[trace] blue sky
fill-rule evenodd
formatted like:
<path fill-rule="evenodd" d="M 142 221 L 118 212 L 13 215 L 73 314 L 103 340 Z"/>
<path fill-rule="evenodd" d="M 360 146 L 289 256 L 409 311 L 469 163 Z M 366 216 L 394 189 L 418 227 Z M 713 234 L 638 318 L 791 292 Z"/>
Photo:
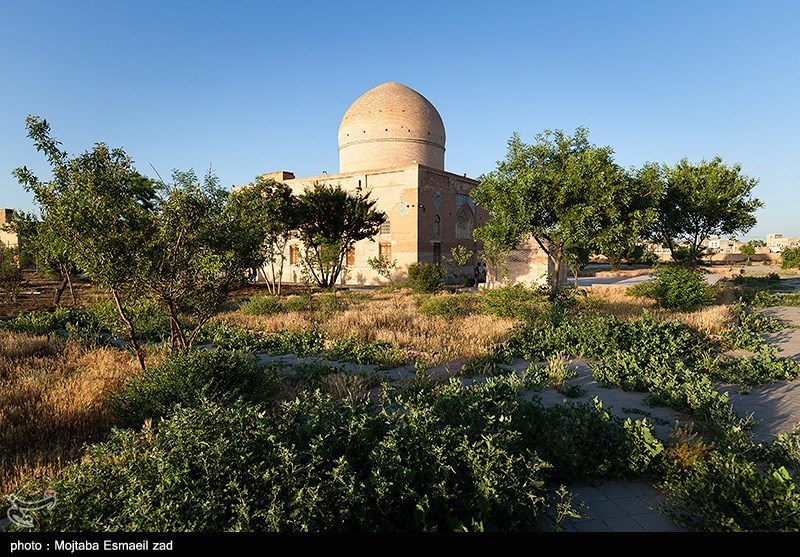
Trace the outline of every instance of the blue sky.
<path fill-rule="evenodd" d="M 47 164 L 25 136 L 24 119 L 28 113 L 45 117 L 70 154 L 84 151 L 98 140 L 127 150 L 144 174 L 153 175 L 151 164 L 165 177 L 173 168 L 203 170 L 212 165 L 224 185 L 245 184 L 264 171 L 289 170 L 299 176 L 338 171 L 337 128 L 344 111 L 362 92 L 385 81 L 399 81 L 419 91 L 438 107 L 447 130 L 446 169 L 476 177 L 491 170 L 504 155 L 507 140 L 515 130 L 527 141 L 546 128 L 571 130 L 580 125 L 590 128 L 592 142 L 614 147 L 618 162 L 628 167 L 650 161 L 673 163 L 685 156 L 694 161 L 719 155 L 760 180 L 755 194 L 766 203 L 749 238 L 777 232 L 800 237 L 800 3 L 793 0 L 751 1 L 446 1 L 332 1 L 324 2 L 136 0 L 79 1 L 0 0 L 0 205 L 31 210 L 33 201 L 12 178 L 11 169 L 25 164 L 47 178 Z"/>

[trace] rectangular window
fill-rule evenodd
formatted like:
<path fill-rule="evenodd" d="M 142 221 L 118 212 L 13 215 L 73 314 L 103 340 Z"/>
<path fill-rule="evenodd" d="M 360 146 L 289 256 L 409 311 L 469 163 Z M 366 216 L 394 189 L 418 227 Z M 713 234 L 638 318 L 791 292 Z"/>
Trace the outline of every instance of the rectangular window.
<path fill-rule="evenodd" d="M 346 265 L 354 265 L 355 263 L 355 251 L 354 247 L 352 247 L 348 249 L 346 256 Z"/>
<path fill-rule="evenodd" d="M 437 242 L 433 244 L 433 263 L 437 265 L 441 265 L 441 243 Z"/>
<path fill-rule="evenodd" d="M 390 220 L 389 222 L 388 218 L 380 227 L 379 232 L 382 235 L 386 235 L 390 234 L 391 230 Z"/>
<path fill-rule="evenodd" d="M 297 245 L 290 246 L 289 261 L 290 265 L 297 265 L 299 262 L 299 249 Z"/>
<path fill-rule="evenodd" d="M 391 263 L 392 257 L 392 248 L 391 243 L 379 243 L 379 258 L 380 258 Z"/>

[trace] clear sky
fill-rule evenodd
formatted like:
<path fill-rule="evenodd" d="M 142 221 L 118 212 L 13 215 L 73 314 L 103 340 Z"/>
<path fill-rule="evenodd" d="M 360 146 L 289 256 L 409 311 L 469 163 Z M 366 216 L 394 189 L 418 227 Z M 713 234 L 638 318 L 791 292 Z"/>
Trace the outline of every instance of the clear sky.
<path fill-rule="evenodd" d="M 766 203 L 757 226 L 745 237 L 758 237 L 772 231 L 800 237 L 800 2 L 794 0 L 724 1 L 664 1 L 360 0 L 356 1 L 140 0 L 0 0 L 0 206 L 33 209 L 32 199 L 11 177 L 12 168 L 26 165 L 48 178 L 48 166 L 25 136 L 24 119 L 29 113 L 45 117 L 69 153 L 80 153 L 99 141 L 127 150 L 143 173 L 153 176 L 151 163 L 165 178 L 174 167 L 204 172 L 211 164 L 224 185 L 245 184 L 261 173 L 286 169 L 300 176 L 338 171 L 337 128 L 345 109 L 363 92 L 385 81 L 398 81 L 422 93 L 439 109 L 447 130 L 446 169 L 476 177 L 491 170 L 505 154 L 506 141 L 515 130 L 528 142 L 545 129 L 590 128 L 592 142 L 614 147 L 618 162 L 628 167 L 650 161 L 673 163 L 685 156 L 694 161 L 719 155 L 760 180 L 755 194 Z"/>

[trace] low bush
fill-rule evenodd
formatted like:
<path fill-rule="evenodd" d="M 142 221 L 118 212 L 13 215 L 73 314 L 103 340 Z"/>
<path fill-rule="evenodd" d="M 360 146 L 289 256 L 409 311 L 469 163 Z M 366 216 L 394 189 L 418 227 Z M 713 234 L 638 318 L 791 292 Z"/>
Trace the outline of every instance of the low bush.
<path fill-rule="evenodd" d="M 238 399 L 259 402 L 268 401 L 276 389 L 279 379 L 274 369 L 260 366 L 255 360 L 240 353 L 221 350 L 197 350 L 182 353 L 161 364 L 140 372 L 129 379 L 120 390 L 109 395 L 109 408 L 118 423 L 127 427 L 138 427 L 148 419 L 158 419 L 168 414 L 175 405 L 195 406 L 204 398 L 228 402 Z"/>
<path fill-rule="evenodd" d="M 419 310 L 423 315 L 432 316 L 442 316 L 452 318 L 461 317 L 475 313 L 479 300 L 475 295 L 467 294 L 441 294 L 424 299 L 420 305 Z"/>
<path fill-rule="evenodd" d="M 240 304 L 240 311 L 245 314 L 250 315 L 270 315 L 285 312 L 284 305 L 278 297 L 263 295 L 251 298 L 245 301 Z"/>
<path fill-rule="evenodd" d="M 785 269 L 789 269 L 800 268 L 800 247 L 795 248 L 786 248 L 781 252 L 782 260 L 781 266 Z"/>
<path fill-rule="evenodd" d="M 406 284 L 413 291 L 419 293 L 431 293 L 441 290 L 444 284 L 443 280 L 446 275 L 446 271 L 442 266 L 424 262 L 417 262 L 411 264 L 408 269 L 408 278 Z"/>
<path fill-rule="evenodd" d="M 698 272 L 679 265 L 663 265 L 654 272 L 654 279 L 652 289 L 647 295 L 655 300 L 659 306 L 667 309 L 683 311 L 692 311 L 709 304 L 713 298 L 710 288 L 702 276 Z"/>
<path fill-rule="evenodd" d="M 738 454 L 711 449 L 687 468 L 670 461 L 664 486 L 670 496 L 671 514 L 691 530 L 716 531 L 790 531 L 797 532 L 800 528 L 800 494 L 798 490 L 798 478 L 794 477 L 782 466 L 759 465 Z"/>
<path fill-rule="evenodd" d="M 538 291 L 528 288 L 521 284 L 516 284 L 485 290 L 482 295 L 482 312 L 486 314 L 495 315 L 499 317 L 511 317 L 523 320 L 529 320 L 538 312 L 543 311 L 545 304 L 544 296 Z"/>

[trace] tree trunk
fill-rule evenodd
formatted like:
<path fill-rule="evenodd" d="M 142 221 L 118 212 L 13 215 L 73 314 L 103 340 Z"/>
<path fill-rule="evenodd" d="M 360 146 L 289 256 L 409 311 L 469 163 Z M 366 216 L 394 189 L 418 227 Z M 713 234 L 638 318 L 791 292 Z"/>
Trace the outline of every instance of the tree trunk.
<path fill-rule="evenodd" d="M 53 302 L 56 306 L 60 305 L 60 301 L 63 295 L 63 294 L 67 287 L 67 280 L 63 280 L 55 289 Z"/>
<path fill-rule="evenodd" d="M 132 322 L 126 314 L 119 297 L 118 293 L 114 289 L 110 289 L 121 319 L 126 326 L 127 326 L 132 347 L 139 363 L 141 369 L 145 370 L 146 368 L 144 356 L 140 345 Z"/>
<path fill-rule="evenodd" d="M 66 278 L 70 293 L 72 303 L 75 305 L 76 301 L 75 297 L 72 283 L 69 271 L 67 269 L 66 274 Z"/>
<path fill-rule="evenodd" d="M 185 350 L 188 346 L 186 337 L 184 333 L 178 317 L 177 309 L 173 303 L 169 301 L 168 306 L 169 317 L 171 322 L 171 328 L 174 328 L 178 347 Z"/>

